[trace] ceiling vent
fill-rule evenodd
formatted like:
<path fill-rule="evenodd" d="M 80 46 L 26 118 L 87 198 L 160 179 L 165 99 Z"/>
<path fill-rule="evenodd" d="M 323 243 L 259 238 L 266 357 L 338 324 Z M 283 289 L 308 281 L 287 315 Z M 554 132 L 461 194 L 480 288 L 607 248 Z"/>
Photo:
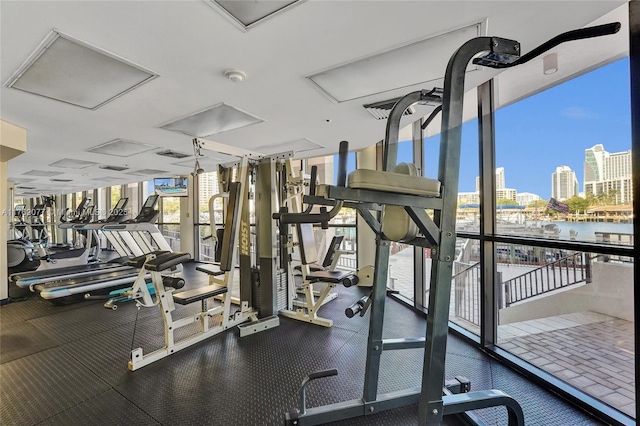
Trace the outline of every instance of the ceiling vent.
<path fill-rule="evenodd" d="M 57 31 L 53 30 L 4 85 L 6 86 L 48 98 L 89 109 L 94 110 L 151 80 L 159 76 L 155 73 L 108 52 Z"/>
<path fill-rule="evenodd" d="M 32 190 L 36 189 L 35 187 L 25 186 L 19 186 L 16 188 L 21 189 L 28 190 Z"/>
<path fill-rule="evenodd" d="M 160 128 L 184 134 L 193 137 L 205 137 L 231 130 L 237 129 L 258 123 L 265 121 L 264 120 L 225 103 L 221 103 L 205 109 L 171 121 L 165 124 L 160 126 Z"/>
<path fill-rule="evenodd" d="M 383 120 L 388 118 L 392 109 L 395 104 L 400 98 L 399 97 L 392 99 L 369 104 L 362 105 L 372 116 L 378 120 Z M 411 115 L 415 113 L 415 109 L 412 105 L 404 111 L 403 116 Z"/>
<path fill-rule="evenodd" d="M 50 179 L 51 182 L 71 182 L 74 180 L 70 179 L 57 179 L 53 178 L 55 179 Z"/>
<path fill-rule="evenodd" d="M 443 89 L 435 87 L 429 91 L 425 90 L 422 90 L 420 100 L 415 104 L 410 106 L 403 112 L 403 116 L 414 114 L 416 111 L 414 105 L 421 105 L 435 107 L 442 105 L 444 93 Z M 378 120 L 387 119 L 389 116 L 391 111 L 395 105 L 401 98 L 399 97 L 391 99 L 363 105 L 366 110 Z"/>
<path fill-rule="evenodd" d="M 297 0 L 291 1 L 284 0 L 256 1 L 220 0 L 204 0 L 205 3 L 220 13 L 237 27 L 243 31 L 247 31 L 252 28 L 270 18 L 285 11 L 307 0 Z"/>
<path fill-rule="evenodd" d="M 86 150 L 88 152 L 123 157 L 127 157 L 148 151 L 157 148 L 157 146 L 124 139 L 115 139 L 110 141 Z"/>
<path fill-rule="evenodd" d="M 159 155 L 168 157 L 176 159 L 180 159 L 190 157 L 190 155 L 188 154 L 181 153 L 170 150 L 165 150 L 161 151 L 155 153 Z"/>
<path fill-rule="evenodd" d="M 485 26 L 483 22 L 472 25 L 378 53 L 310 75 L 306 78 L 332 99 L 339 103 L 438 80 L 443 79 L 447 63 L 452 53 L 468 40 L 483 35 Z M 466 71 L 477 70 L 478 66 L 470 65 Z"/>
<path fill-rule="evenodd" d="M 66 158 L 49 164 L 49 166 L 65 168 L 74 169 L 81 169 L 89 167 L 94 165 L 98 163 L 87 161 Z"/>
<path fill-rule="evenodd" d="M 32 170 L 27 172 L 22 173 L 22 175 L 34 176 L 47 177 L 55 176 L 63 174 L 63 172 L 44 171 L 36 170 Z"/>
<path fill-rule="evenodd" d="M 121 171 L 126 170 L 129 168 L 127 167 L 118 166 L 106 165 L 100 165 L 99 168 L 101 169 L 115 171 Z"/>

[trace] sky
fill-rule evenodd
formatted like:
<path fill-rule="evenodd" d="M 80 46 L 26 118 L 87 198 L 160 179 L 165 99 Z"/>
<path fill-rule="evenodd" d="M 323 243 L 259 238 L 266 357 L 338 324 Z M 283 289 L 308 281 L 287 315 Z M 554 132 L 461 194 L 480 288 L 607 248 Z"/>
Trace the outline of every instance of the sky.
<path fill-rule="evenodd" d="M 625 58 L 496 111 L 496 167 L 505 167 L 505 186 L 521 192 L 531 192 L 547 200 L 551 195 L 551 175 L 558 166 L 566 165 L 576 172 L 580 191 L 583 191 L 584 177 L 584 150 L 598 144 L 603 144 L 606 151 L 611 153 L 631 150 L 631 137 L 629 59 Z M 477 120 L 464 124 L 459 192 L 475 192 L 475 179 L 478 174 Z M 427 171 L 432 170 L 435 176 L 438 158 L 426 162 Z M 425 141 L 425 149 L 437 142 L 437 138 L 430 138 Z"/>
<path fill-rule="evenodd" d="M 631 137 L 629 61 L 627 57 L 496 111 L 496 167 L 505 167 L 505 187 L 516 189 L 518 193 L 527 192 L 536 194 L 545 200 L 551 197 L 551 176 L 558 166 L 568 166 L 576 173 L 580 193 L 584 187 L 584 161 L 585 149 L 601 143 L 609 153 L 631 150 Z M 459 192 L 475 192 L 475 179 L 478 174 L 478 138 L 477 119 L 463 124 Z M 429 177 L 437 177 L 439 135 L 425 139 L 425 174 Z M 408 140 L 400 143 L 398 151 L 398 162 L 412 162 L 411 144 Z M 350 155 L 348 167 L 349 171 L 355 168 L 355 156 Z"/>

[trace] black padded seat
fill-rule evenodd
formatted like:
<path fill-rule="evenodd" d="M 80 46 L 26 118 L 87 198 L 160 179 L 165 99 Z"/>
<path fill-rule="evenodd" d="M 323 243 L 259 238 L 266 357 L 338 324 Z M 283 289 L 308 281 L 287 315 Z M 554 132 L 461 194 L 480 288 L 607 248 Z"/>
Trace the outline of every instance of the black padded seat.
<path fill-rule="evenodd" d="M 311 273 L 306 276 L 307 280 L 311 282 L 315 282 L 322 281 L 320 282 L 338 283 L 342 283 L 344 279 L 350 277 L 354 272 L 337 270 L 331 271 L 324 270 Z"/>
<path fill-rule="evenodd" d="M 225 286 L 213 285 L 209 285 L 203 287 L 197 288 L 174 294 L 173 293 L 173 298 L 175 302 L 182 305 L 186 305 L 195 302 L 226 293 L 229 289 Z"/>
<path fill-rule="evenodd" d="M 195 268 L 197 271 L 205 273 L 211 276 L 217 276 L 222 275 L 226 272 L 218 269 L 213 270 L 214 266 L 212 265 L 200 265 L 202 266 L 198 266 Z"/>
<path fill-rule="evenodd" d="M 163 271 L 177 265 L 185 262 L 191 259 L 190 253 L 174 252 L 169 252 L 160 255 L 155 258 L 144 263 L 144 267 L 149 271 L 156 272 Z"/>
<path fill-rule="evenodd" d="M 145 254 L 139 256 L 131 257 L 126 260 L 127 265 L 130 266 L 137 268 L 142 268 L 146 261 L 148 256 L 151 254 L 156 254 L 154 255 L 158 256 L 165 253 L 169 253 L 168 251 L 164 250 L 160 251 L 155 251 Z"/>

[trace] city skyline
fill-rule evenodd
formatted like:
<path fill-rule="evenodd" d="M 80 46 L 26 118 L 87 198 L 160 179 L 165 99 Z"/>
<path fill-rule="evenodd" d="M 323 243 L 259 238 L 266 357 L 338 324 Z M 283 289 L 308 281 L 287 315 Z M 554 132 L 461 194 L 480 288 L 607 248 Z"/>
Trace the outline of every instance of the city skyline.
<path fill-rule="evenodd" d="M 631 150 L 629 59 L 624 58 L 496 111 L 496 166 L 507 169 L 505 185 L 518 191 L 537 194 L 543 199 L 550 199 L 552 184 L 551 177 L 557 167 L 564 165 L 575 171 L 581 193 L 584 189 L 584 170 L 585 150 L 599 144 L 603 144 L 610 153 Z M 475 188 L 475 178 L 478 174 L 477 119 L 463 124 L 459 192 L 473 192 Z M 425 169 L 431 178 L 437 173 L 437 155 L 430 155 L 428 149 L 437 145 L 439 136 L 425 139 Z M 518 173 L 508 172 L 516 169 Z"/>

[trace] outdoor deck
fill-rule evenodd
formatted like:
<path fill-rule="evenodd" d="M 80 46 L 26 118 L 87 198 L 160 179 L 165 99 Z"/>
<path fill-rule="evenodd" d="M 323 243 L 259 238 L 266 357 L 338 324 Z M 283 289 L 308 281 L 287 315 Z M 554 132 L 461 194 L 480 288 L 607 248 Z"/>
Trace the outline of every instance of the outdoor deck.
<path fill-rule="evenodd" d="M 634 323 L 622 319 L 593 312 L 576 312 L 567 314 L 519 322 L 498 326 L 498 346 L 539 368 L 630 416 L 635 416 L 634 341 Z M 390 258 L 390 281 L 389 286 L 406 296 L 413 298 L 413 259 L 411 250 L 404 250 Z M 452 287 L 450 320 L 479 335 L 479 327 L 454 315 L 455 293 Z M 502 265 L 500 269 L 505 281 L 521 274 L 531 267 Z M 427 259 L 427 271 L 430 267 L 430 260 Z M 478 313 L 480 306 L 475 306 Z"/>
<path fill-rule="evenodd" d="M 498 326 L 499 346 L 545 371 L 561 379 L 592 396 L 631 416 L 635 415 L 634 343 L 633 322 L 592 312 L 579 312 L 511 324 Z"/>

